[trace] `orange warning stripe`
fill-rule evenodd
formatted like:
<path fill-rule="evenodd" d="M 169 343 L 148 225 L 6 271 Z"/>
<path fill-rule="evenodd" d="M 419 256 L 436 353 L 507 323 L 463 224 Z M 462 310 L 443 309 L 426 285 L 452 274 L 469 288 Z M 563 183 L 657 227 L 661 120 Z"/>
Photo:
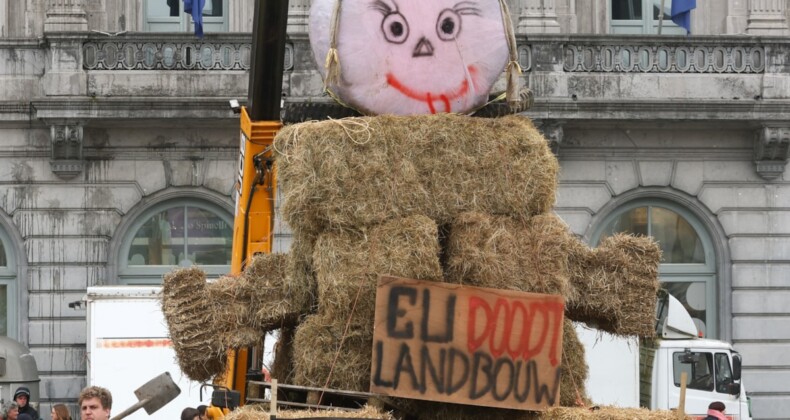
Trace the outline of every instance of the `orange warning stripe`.
<path fill-rule="evenodd" d="M 173 342 L 169 339 L 99 339 L 97 342 L 97 348 L 143 348 L 166 347 L 171 347 Z"/>

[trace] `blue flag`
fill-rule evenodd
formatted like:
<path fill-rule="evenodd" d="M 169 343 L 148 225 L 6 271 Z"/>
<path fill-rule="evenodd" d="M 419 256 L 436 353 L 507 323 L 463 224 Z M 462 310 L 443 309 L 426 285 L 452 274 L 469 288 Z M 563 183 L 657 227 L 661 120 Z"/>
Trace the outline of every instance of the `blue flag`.
<path fill-rule="evenodd" d="M 671 9 L 671 20 L 677 25 L 686 29 L 688 35 L 691 31 L 691 24 L 690 17 L 692 9 L 696 8 L 696 0 L 672 0 Z"/>
<path fill-rule="evenodd" d="M 201 38 L 203 37 L 203 23 L 202 12 L 205 5 L 205 0 L 183 0 L 184 4 L 184 12 L 192 15 L 193 20 L 195 25 L 195 31 L 196 37 Z"/>

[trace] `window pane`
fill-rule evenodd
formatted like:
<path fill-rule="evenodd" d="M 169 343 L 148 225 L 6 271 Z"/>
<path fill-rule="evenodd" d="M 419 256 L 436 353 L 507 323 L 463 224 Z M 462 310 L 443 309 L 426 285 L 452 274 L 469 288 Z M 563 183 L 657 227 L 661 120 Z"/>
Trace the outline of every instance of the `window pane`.
<path fill-rule="evenodd" d="M 731 390 L 731 386 L 734 382 L 732 378 L 732 372 L 728 354 L 724 353 L 716 353 L 715 357 L 716 365 L 716 392 L 729 394 Z"/>
<path fill-rule="evenodd" d="M 653 19 L 657 22 L 659 19 L 659 15 L 661 8 L 661 4 L 662 0 L 652 0 L 652 7 Z M 671 22 L 671 8 L 672 0 L 664 0 L 664 19 L 665 23 Z"/>
<path fill-rule="evenodd" d="M 652 207 L 651 222 L 651 234 L 660 245 L 662 250 L 662 262 L 667 263 L 705 263 L 705 259 L 704 250 L 700 239 L 693 227 L 682 217 L 673 211 L 658 207 Z"/>
<path fill-rule="evenodd" d="M 147 0 L 147 14 L 149 18 L 154 17 L 174 17 L 179 16 L 179 13 L 181 0 Z"/>
<path fill-rule="evenodd" d="M 128 265 L 176 265 L 179 261 L 176 257 L 183 257 L 184 241 L 184 207 L 175 207 L 161 212 L 157 214 L 143 224 L 136 234 L 132 241 L 128 258 Z"/>
<path fill-rule="evenodd" d="M 707 309 L 706 286 L 706 282 L 662 282 L 660 286 L 669 292 L 669 293 L 681 302 L 688 313 L 703 336 L 707 336 L 706 322 L 707 316 Z"/>
<path fill-rule="evenodd" d="M 8 266 L 7 258 L 6 253 L 4 246 L 2 242 L 0 242 L 0 267 L 4 267 Z"/>
<path fill-rule="evenodd" d="M 6 285 L 0 285 L 0 336 L 8 336 L 8 318 L 7 320 L 8 312 L 8 289 Z"/>
<path fill-rule="evenodd" d="M 219 17 L 223 16 L 223 8 L 222 6 L 223 0 L 206 0 L 205 6 L 203 10 L 203 15 L 213 17 Z"/>
<path fill-rule="evenodd" d="M 642 0 L 612 0 L 612 20 L 642 20 Z"/>
<path fill-rule="evenodd" d="M 648 209 L 647 207 L 639 207 L 628 211 L 618 217 L 607 226 L 603 231 L 601 239 L 605 237 L 611 236 L 616 233 L 629 233 L 639 235 L 648 235 L 647 213 Z"/>
<path fill-rule="evenodd" d="M 232 229 L 230 225 L 214 213 L 200 208 L 188 207 L 187 257 L 191 262 L 202 265 L 229 265 L 231 257 L 232 237 Z"/>
<path fill-rule="evenodd" d="M 711 391 L 713 390 L 713 359 L 711 353 L 703 352 L 694 352 L 690 353 L 690 358 L 685 352 L 675 352 L 673 355 L 673 360 L 674 382 L 675 386 L 680 387 L 681 372 L 687 372 L 687 388 L 692 389 Z"/>

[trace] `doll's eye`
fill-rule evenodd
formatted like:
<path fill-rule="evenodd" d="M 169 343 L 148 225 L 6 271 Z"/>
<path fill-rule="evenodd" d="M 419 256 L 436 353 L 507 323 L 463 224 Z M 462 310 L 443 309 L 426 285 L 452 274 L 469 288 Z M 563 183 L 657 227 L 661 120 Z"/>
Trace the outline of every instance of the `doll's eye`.
<path fill-rule="evenodd" d="M 454 40 L 460 32 L 461 28 L 461 17 L 455 10 L 449 9 L 445 9 L 439 15 L 436 28 L 438 37 L 443 40 L 446 41 Z"/>
<path fill-rule="evenodd" d="M 387 41 L 396 44 L 402 44 L 407 40 L 409 33 L 409 26 L 404 16 L 398 12 L 393 12 L 386 15 L 383 19 L 381 28 Z"/>

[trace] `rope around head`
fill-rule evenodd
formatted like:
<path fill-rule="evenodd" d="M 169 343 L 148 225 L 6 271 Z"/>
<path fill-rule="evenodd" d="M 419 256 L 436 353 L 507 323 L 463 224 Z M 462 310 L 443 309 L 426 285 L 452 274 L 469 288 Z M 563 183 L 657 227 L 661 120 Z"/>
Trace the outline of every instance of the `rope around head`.
<path fill-rule="evenodd" d="M 329 85 L 338 84 L 340 80 L 340 70 L 339 55 L 337 47 L 337 37 L 340 17 L 341 1 L 343 0 L 335 0 L 332 16 L 330 31 L 330 43 L 325 62 L 326 76 L 324 82 L 324 90 L 328 90 Z"/>
<path fill-rule="evenodd" d="M 506 73 L 507 83 L 506 95 L 508 103 L 512 109 L 517 109 L 520 103 L 519 90 L 520 77 L 523 72 L 518 62 L 518 55 L 513 25 L 509 10 L 505 0 L 500 0 L 500 6 L 505 32 L 505 36 L 508 44 L 509 54 L 509 60 L 505 69 Z"/>

